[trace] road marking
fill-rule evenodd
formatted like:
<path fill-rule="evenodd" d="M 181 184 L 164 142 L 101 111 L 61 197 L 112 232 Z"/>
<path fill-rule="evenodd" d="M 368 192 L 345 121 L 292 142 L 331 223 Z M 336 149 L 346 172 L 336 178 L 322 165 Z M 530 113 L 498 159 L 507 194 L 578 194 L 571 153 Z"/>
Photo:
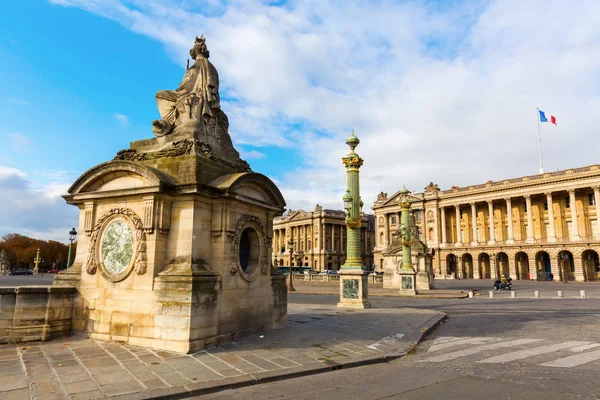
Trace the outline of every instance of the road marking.
<path fill-rule="evenodd" d="M 469 338 L 458 338 L 455 340 L 444 342 L 437 344 L 437 342 L 429 348 L 428 353 L 433 352 L 452 347 L 457 346 L 468 344 L 483 344 L 490 341 L 501 340 L 497 338 L 474 337 Z"/>
<path fill-rule="evenodd" d="M 528 349 L 510 352 L 486 359 L 485 360 L 477 361 L 477 363 L 503 363 L 513 361 L 547 353 L 551 353 L 560 350 L 567 349 L 571 347 L 587 345 L 591 342 L 572 341 Z"/>
<path fill-rule="evenodd" d="M 435 339 L 434 344 L 438 344 L 445 343 L 452 341 L 460 340 L 470 338 L 468 337 L 452 337 L 442 336 Z"/>
<path fill-rule="evenodd" d="M 366 347 L 373 350 L 378 350 L 379 345 L 380 346 L 387 346 L 396 345 L 404 336 L 404 334 L 400 333 L 397 334 L 393 336 L 388 336 L 383 338 L 377 342 L 371 345 L 370 345 Z"/>
<path fill-rule="evenodd" d="M 558 367 L 565 368 L 569 368 L 583 364 L 598 360 L 600 360 L 600 350 L 592 352 L 583 353 L 562 358 L 551 361 L 546 363 L 538 364 L 539 366 Z"/>
<path fill-rule="evenodd" d="M 462 357 L 476 354 L 484 351 L 497 349 L 507 347 L 511 347 L 518 346 L 535 342 L 541 341 L 543 339 L 519 339 L 516 340 L 505 342 L 491 344 L 478 346 L 467 349 L 457 351 L 444 354 L 427 359 L 423 360 L 419 360 L 418 362 L 441 362 L 451 360 Z"/>
<path fill-rule="evenodd" d="M 599 343 L 592 343 L 592 344 L 581 346 L 570 349 L 570 351 L 575 352 L 581 352 L 597 347 L 599 347 L 600 345 Z"/>

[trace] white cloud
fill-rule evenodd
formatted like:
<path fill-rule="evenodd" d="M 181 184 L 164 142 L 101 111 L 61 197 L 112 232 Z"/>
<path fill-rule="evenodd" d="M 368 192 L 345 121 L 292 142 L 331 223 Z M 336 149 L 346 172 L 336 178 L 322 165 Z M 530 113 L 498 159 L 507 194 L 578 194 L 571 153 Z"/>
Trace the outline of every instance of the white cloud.
<path fill-rule="evenodd" d="M 29 153 L 33 153 L 36 151 L 31 147 L 32 141 L 28 137 L 18 133 L 10 133 L 6 135 L 9 142 L 11 146 L 13 154 L 14 153 L 24 154 Z"/>
<path fill-rule="evenodd" d="M 267 156 L 266 154 L 255 150 L 248 151 L 244 151 L 240 148 L 240 156 L 241 158 L 246 160 L 259 159 L 266 158 Z"/>
<path fill-rule="evenodd" d="M 367 211 L 379 191 L 394 192 L 404 185 L 420 191 L 431 180 L 444 188 L 536 173 L 538 169 L 536 107 L 551 111 L 558 118 L 560 126 L 543 126 L 545 169 L 566 168 L 596 163 L 598 145 L 596 114 L 600 104 L 600 23 L 600 2 L 590 1 L 533 0 L 519 3 L 496 0 L 458 3 L 378 1 L 376 8 L 370 1 L 291 1 L 282 6 L 273 6 L 257 1 L 212 2 L 209 13 L 171 0 L 143 2 L 71 0 L 67 3 L 116 21 L 131 30 L 162 42 L 176 62 L 182 66 L 194 36 L 204 32 L 213 62 L 220 72 L 223 108 L 229 116 L 232 137 L 237 144 L 271 145 L 299 149 L 306 162 L 282 178 L 280 186 L 291 208 L 312 208 L 317 202 L 326 207 L 340 208 L 345 179 L 340 158 L 349 151 L 343 142 L 353 127 L 361 141 L 357 151 L 366 160 L 361 172 L 361 188 Z"/>
<path fill-rule="evenodd" d="M 67 205 L 62 197 L 70 185 L 59 182 L 54 182 L 39 188 L 35 188 L 31 180 L 23 171 L 0 165 L 0 237 L 9 233 L 17 233 L 43 240 L 54 240 L 65 242 L 68 238 L 68 232 L 77 222 L 78 211 L 76 207 Z"/>
<path fill-rule="evenodd" d="M 122 127 L 127 127 L 129 123 L 128 116 L 119 113 L 115 113 L 114 116 L 115 119 L 120 123 Z"/>

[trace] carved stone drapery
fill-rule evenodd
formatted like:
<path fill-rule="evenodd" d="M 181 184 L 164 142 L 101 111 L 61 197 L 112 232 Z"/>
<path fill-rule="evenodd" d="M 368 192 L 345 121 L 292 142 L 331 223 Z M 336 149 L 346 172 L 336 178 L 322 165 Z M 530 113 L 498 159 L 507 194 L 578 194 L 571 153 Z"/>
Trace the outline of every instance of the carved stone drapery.
<path fill-rule="evenodd" d="M 142 275 L 146 272 L 147 266 L 147 257 L 146 234 L 141 220 L 134 211 L 128 208 L 114 208 L 98 219 L 92 230 L 90 239 L 89 254 L 86 264 L 86 271 L 92 275 L 96 273 L 97 269 L 97 257 L 98 245 L 97 243 L 100 230 L 108 219 L 116 215 L 122 215 L 129 219 L 133 224 L 135 228 L 136 246 L 135 252 L 133 257 L 135 270 L 138 275 Z"/>

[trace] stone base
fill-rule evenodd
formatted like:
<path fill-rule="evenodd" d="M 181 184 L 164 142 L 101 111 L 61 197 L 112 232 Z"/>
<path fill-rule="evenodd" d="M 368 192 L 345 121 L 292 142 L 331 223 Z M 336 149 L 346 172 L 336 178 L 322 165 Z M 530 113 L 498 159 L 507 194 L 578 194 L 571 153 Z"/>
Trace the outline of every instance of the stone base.
<path fill-rule="evenodd" d="M 371 304 L 368 300 L 368 272 L 361 269 L 342 269 L 339 271 L 340 279 L 340 300 L 336 307 L 340 308 L 361 309 L 366 309 L 371 308 Z"/>
<path fill-rule="evenodd" d="M 416 280 L 417 274 L 414 270 L 400 270 L 399 274 L 401 282 L 401 286 L 399 292 L 402 295 L 410 296 L 414 296 L 418 294 L 417 288 L 417 284 Z"/>

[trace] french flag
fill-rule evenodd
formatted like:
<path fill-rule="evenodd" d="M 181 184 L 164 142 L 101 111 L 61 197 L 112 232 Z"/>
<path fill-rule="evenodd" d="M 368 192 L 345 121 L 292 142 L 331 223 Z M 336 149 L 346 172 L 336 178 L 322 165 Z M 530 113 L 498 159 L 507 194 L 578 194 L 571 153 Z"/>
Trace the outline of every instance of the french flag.
<path fill-rule="evenodd" d="M 540 122 L 548 122 L 548 118 L 546 116 L 544 111 L 539 110 Z M 556 118 L 555 116 L 551 115 L 550 116 L 550 122 L 555 125 L 557 125 Z"/>

